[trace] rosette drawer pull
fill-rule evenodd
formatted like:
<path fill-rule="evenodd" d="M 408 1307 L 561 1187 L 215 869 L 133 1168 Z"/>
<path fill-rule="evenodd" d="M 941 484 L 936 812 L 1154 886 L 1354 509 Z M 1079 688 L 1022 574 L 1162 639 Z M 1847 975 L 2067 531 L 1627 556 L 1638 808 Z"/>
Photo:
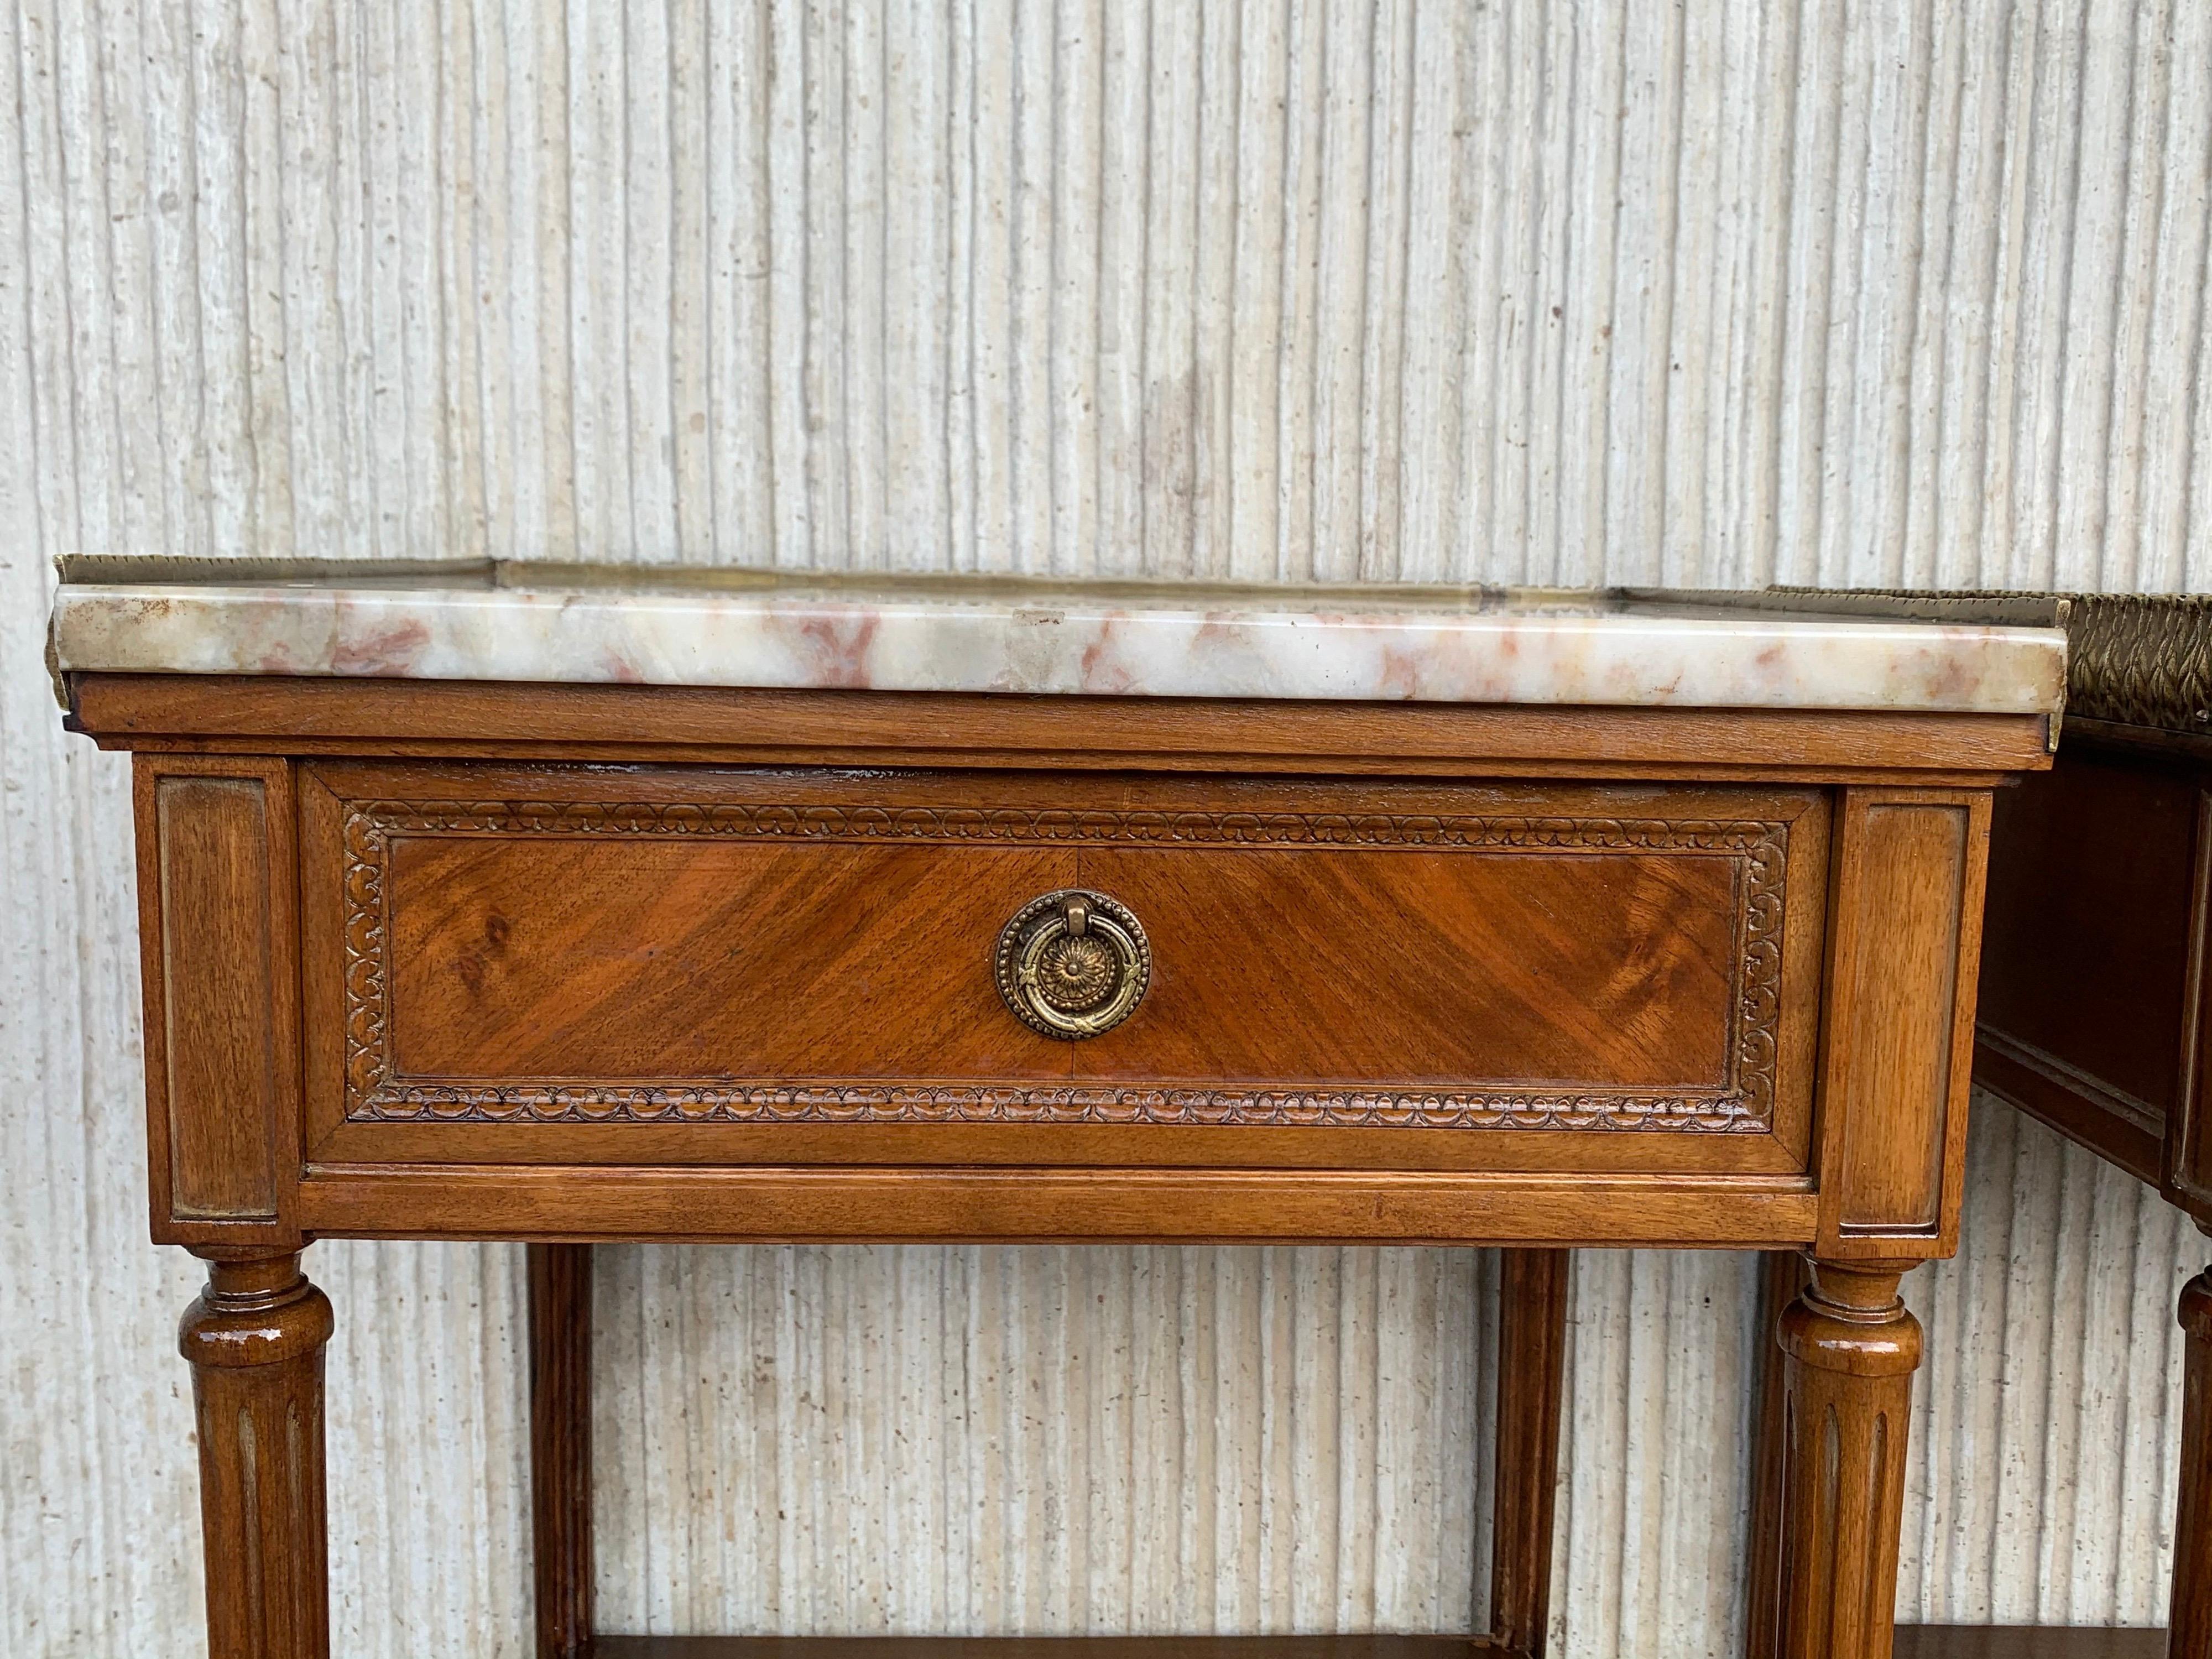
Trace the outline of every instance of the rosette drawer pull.
<path fill-rule="evenodd" d="M 994 962 L 997 985 L 1009 1008 L 1030 1027 L 1054 1038 L 1075 1040 L 1097 1036 L 1127 1018 L 1145 994 L 1150 978 L 1150 947 L 1142 927 L 1127 908 L 1104 894 L 1082 890 L 1063 890 L 1042 896 L 1027 904 L 1007 923 L 999 937 Z"/>

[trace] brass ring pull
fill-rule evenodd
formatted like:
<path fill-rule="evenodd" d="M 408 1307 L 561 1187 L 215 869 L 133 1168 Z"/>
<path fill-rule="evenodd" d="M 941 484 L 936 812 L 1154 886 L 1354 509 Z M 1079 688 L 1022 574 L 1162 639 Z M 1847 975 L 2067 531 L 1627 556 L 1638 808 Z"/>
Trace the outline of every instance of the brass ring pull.
<path fill-rule="evenodd" d="M 1149 985 L 1151 953 L 1144 929 L 1129 909 L 1104 894 L 1082 890 L 1065 890 L 1042 896 L 1024 906 L 1001 931 L 995 952 L 996 982 L 1008 1007 L 1028 1025 L 1048 1036 L 1073 1041 L 1097 1036 L 1121 1023 L 1133 1011 Z"/>

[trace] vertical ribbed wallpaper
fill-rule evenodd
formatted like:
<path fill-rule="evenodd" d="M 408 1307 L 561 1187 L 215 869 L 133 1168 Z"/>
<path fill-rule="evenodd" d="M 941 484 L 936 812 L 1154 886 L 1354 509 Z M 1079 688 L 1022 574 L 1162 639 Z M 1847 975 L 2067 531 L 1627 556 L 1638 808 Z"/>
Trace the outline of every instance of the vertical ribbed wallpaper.
<path fill-rule="evenodd" d="M 39 657 L 50 557 L 72 550 L 384 559 L 478 556 L 1200 577 L 1704 584 L 2015 585 L 2212 591 L 2211 7 L 2187 0 L 0 0 L 0 1651 L 32 1659 L 191 1655 L 199 1600 L 186 1379 L 171 1334 L 196 1273 L 144 1243 L 125 767 L 61 733 Z M 1446 1628 L 1465 1624 L 1485 1577 L 1489 1259 L 1425 1251 L 606 1250 L 599 1366 L 603 1598 L 610 1624 L 672 1630 Z M 2144 1191 L 1994 1106 L 1975 1126 L 1965 1251 L 1909 1286 L 1929 1329 L 1904 1553 L 1908 1617 L 2153 1622 L 2163 1616 L 2179 1383 L 2172 1297 L 2207 1248 Z M 326 1243 L 310 1258 L 338 1306 L 331 1431 L 338 1653 L 523 1656 L 528 1613 L 519 1251 Z M 1579 1258 L 1556 1606 L 1568 1656 L 1736 1653 L 1756 1263 L 1640 1252 Z"/>
<path fill-rule="evenodd" d="M 12 0 L 0 25 L 13 121 L 0 177 L 15 251 L 7 297 L 25 368 L 37 524 L 52 546 L 349 557 L 474 556 L 1256 578 L 2165 586 L 2212 580 L 2204 355 L 2212 11 L 2189 0 Z"/>

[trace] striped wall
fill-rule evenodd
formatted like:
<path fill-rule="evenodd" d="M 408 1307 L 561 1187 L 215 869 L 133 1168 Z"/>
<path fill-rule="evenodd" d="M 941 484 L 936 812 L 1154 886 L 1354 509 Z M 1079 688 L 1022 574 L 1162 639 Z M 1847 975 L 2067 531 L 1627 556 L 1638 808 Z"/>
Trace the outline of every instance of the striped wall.
<path fill-rule="evenodd" d="M 60 551 L 514 558 L 1370 580 L 2049 585 L 2212 592 L 2212 374 L 2205 368 L 2212 157 L 2212 9 L 2191 0 L 0 0 L 0 1651 L 43 1659 L 191 1654 L 198 1598 L 188 1413 L 171 1334 L 193 1275 L 144 1243 L 124 767 L 60 733 L 39 659 L 48 558 Z M 1468 1620 L 1484 1553 L 1485 1259 L 1426 1252 L 607 1250 L 599 1268 L 602 1598 L 611 1623 L 674 1631 L 1451 1628 Z M 1911 1287 L 1929 1329 L 1899 1603 L 1908 1617 L 2149 1622 L 2162 1616 L 2179 1382 L 2171 1297 L 2207 1248 L 2138 1188 L 1993 1106 L 1976 1123 L 1965 1250 Z M 520 1255 L 506 1248 L 325 1244 L 313 1258 L 339 1309 L 331 1435 L 340 1654 L 526 1653 Z M 1556 1605 L 1571 1656 L 1737 1650 L 1753 1262 L 1641 1252 L 1579 1259 Z"/>

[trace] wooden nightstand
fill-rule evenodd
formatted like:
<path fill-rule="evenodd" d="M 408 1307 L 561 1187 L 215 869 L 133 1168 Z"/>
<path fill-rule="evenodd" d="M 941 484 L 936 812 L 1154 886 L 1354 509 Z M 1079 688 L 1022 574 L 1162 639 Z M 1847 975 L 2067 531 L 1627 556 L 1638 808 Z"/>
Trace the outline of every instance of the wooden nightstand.
<path fill-rule="evenodd" d="M 1896 1297 L 1902 1273 L 1954 1247 L 1990 791 L 2010 773 L 2045 766 L 2061 656 L 2051 633 L 1456 594 L 1376 607 L 1135 597 L 705 593 L 156 586 L 116 571 L 62 592 L 56 654 L 76 728 L 135 753 L 155 1234 L 211 1264 L 182 1335 L 198 1382 L 213 1651 L 313 1659 L 325 1653 L 320 1356 L 332 1314 L 300 1272 L 301 1248 L 319 1236 L 531 1240 L 542 1653 L 590 1647 L 586 1281 L 580 1248 L 597 1240 L 1316 1240 L 1509 1247 L 1497 1628 L 1471 1638 L 1115 1643 L 1154 1654 L 1534 1651 L 1542 1642 L 1562 1248 L 1655 1244 L 1806 1250 L 1814 1281 L 1784 1313 L 1783 1643 L 1801 1659 L 1887 1652 L 1916 1326 Z M 605 1654 L 682 1650 L 611 1638 Z"/>
<path fill-rule="evenodd" d="M 2212 1060 L 2206 950 L 2212 935 L 2212 605 L 2199 599 L 2076 596 L 2069 601 L 2069 703 L 2056 766 L 1997 799 L 1974 1074 L 1983 1086 L 2153 1186 L 2206 1231 L 2212 1231 L 2212 1141 L 2204 1121 Z M 2187 1334 L 2182 1458 L 2167 1652 L 2193 1659 L 2212 1653 L 2212 1271 L 2185 1287 L 2178 1315 Z"/>

